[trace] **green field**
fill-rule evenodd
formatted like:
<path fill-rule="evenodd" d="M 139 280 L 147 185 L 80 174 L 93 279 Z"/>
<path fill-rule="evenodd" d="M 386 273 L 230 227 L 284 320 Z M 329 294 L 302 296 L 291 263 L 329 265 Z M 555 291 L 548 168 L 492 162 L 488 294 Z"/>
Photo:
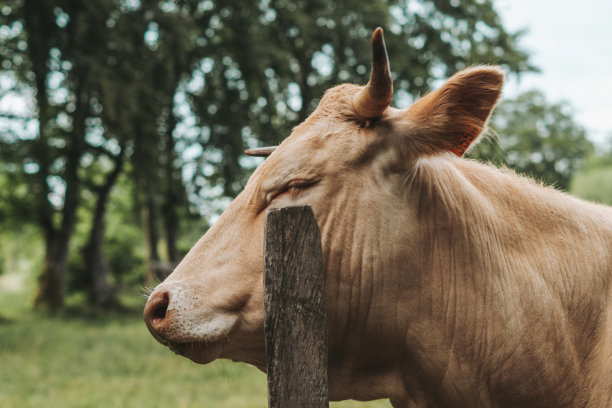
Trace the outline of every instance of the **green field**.
<path fill-rule="evenodd" d="M 5 279 L 0 280 L 0 406 L 4 408 L 39 407 L 43 408 L 96 407 L 172 407 L 267 407 L 266 376 L 251 366 L 220 360 L 207 366 L 198 365 L 165 349 L 151 337 L 138 313 L 103 315 L 96 314 L 70 313 L 60 318 L 33 313 L 28 309 L 29 296 L 3 283 Z M 330 404 L 334 407 L 390 407 L 387 401 L 364 403 L 348 401 Z M 131 302 L 137 306 L 136 295 L 132 295 Z"/>

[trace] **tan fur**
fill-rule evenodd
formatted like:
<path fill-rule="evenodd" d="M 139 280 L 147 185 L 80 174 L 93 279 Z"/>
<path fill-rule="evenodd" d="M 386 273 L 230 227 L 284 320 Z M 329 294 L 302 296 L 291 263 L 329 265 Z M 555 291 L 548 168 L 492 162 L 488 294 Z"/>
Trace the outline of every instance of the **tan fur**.
<path fill-rule="evenodd" d="M 362 87 L 346 84 L 327 91 L 316 111 L 288 137 L 253 174 L 246 187 L 217 222 L 193 248 L 169 278 L 153 292 L 144 315 L 156 338 L 193 360 L 204 363 L 220 357 L 246 362 L 265 370 L 262 294 L 263 225 L 266 208 L 310 203 L 321 229 L 325 266 L 329 340 L 329 387 L 332 400 L 390 398 L 395 407 L 611 407 L 612 398 L 612 209 L 584 202 L 519 176 L 452 155 L 451 151 L 467 130 L 482 131 L 501 90 L 502 74 L 496 67 L 476 67 L 453 76 L 442 89 L 425 97 L 407 110 L 387 109 L 379 120 L 365 123 L 352 109 L 352 100 Z M 164 295 L 170 299 L 165 319 L 152 319 Z M 311 186 L 278 195 L 297 182 Z"/>

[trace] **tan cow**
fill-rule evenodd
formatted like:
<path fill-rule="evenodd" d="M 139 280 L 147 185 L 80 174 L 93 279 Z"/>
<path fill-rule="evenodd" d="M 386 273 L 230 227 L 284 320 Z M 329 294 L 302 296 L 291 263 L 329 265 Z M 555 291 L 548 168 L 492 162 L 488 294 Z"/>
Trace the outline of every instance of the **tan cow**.
<path fill-rule="evenodd" d="M 391 108 L 392 86 L 381 29 L 372 38 L 374 62 L 370 81 L 366 87 L 346 84 L 327 90 L 318 108 L 255 170 L 246 187 L 211 229 L 197 243 L 171 275 L 150 296 L 144 314 L 149 329 L 160 342 L 200 364 L 223 358 L 249 363 L 265 371 L 262 293 L 264 214 L 269 207 L 311 204 L 321 229 L 326 278 L 326 300 L 329 328 L 329 389 L 331 400 L 390 398 L 395 407 L 612 407 L 612 208 L 581 201 L 512 173 L 459 157 L 482 130 L 500 94 L 504 77 L 498 68 L 483 66 L 461 71 L 440 88 L 405 110 Z"/>

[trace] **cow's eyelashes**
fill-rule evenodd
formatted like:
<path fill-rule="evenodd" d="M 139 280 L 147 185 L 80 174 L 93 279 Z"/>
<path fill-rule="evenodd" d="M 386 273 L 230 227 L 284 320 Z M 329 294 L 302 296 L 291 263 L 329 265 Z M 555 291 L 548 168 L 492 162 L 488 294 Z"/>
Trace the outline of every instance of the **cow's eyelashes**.
<path fill-rule="evenodd" d="M 292 197 L 296 197 L 303 191 L 313 186 L 318 183 L 318 179 L 317 181 L 305 181 L 293 182 L 286 185 L 286 186 L 272 194 L 270 201 L 272 201 L 278 197 L 282 195 L 288 195 Z"/>

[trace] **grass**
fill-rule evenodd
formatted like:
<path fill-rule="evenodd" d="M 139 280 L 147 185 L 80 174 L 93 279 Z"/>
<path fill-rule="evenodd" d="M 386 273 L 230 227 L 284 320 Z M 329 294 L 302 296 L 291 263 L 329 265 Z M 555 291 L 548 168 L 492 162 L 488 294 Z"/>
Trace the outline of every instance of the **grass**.
<path fill-rule="evenodd" d="M 221 360 L 205 366 L 193 363 L 185 358 L 176 356 L 156 342 L 151 336 L 137 313 L 126 315 L 113 314 L 108 316 L 82 315 L 59 317 L 35 313 L 28 310 L 28 295 L 3 290 L 0 281 L 0 308 L 3 318 L 0 322 L 0 405 L 7 408 L 43 407 L 47 408 L 96 407 L 122 407 L 139 408 L 170 407 L 174 408 L 193 407 L 267 408 L 266 376 L 253 367 Z M 373 408 L 390 406 L 386 400 L 364 403 L 347 401 L 330 405 L 336 408 L 361 407 Z"/>
<path fill-rule="evenodd" d="M 207 366 L 199 366 L 166 350 L 153 340 L 139 319 L 132 317 L 99 318 L 94 321 L 72 318 L 67 320 L 31 315 L 23 319 L 3 324 L 0 339 L 0 360 L 2 364 L 0 375 L 0 399 L 5 407 L 163 407 L 266 407 L 265 377 L 252 368 L 223 361 Z"/>

